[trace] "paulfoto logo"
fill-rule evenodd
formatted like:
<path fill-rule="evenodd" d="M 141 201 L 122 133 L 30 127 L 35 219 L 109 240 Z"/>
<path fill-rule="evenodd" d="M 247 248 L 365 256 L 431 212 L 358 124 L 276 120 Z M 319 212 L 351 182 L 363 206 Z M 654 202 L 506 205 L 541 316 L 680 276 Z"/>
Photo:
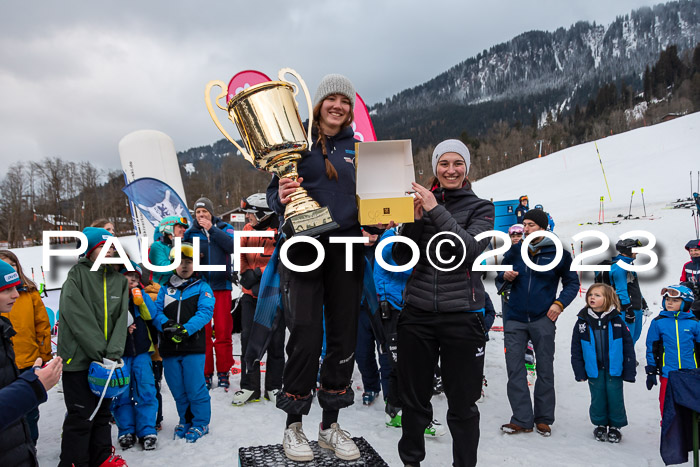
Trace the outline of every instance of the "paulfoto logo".
<path fill-rule="evenodd" d="M 525 237 L 521 244 L 520 254 L 527 267 L 538 272 L 545 272 L 556 268 L 561 261 L 564 249 L 559 238 L 549 231 L 536 231 Z M 467 256 L 467 244 L 456 232 L 438 232 L 428 241 L 424 254 L 431 266 L 442 272 L 451 272 L 463 266 Z M 403 272 L 412 269 L 419 261 L 421 252 L 418 245 L 409 238 L 398 235 L 386 238 L 379 242 L 375 250 L 375 263 L 389 272 Z M 298 235 L 287 240 L 281 246 L 279 258 L 286 268 L 296 272 L 309 272 L 319 267 L 325 259 L 323 245 L 316 238 Z M 50 272 L 50 257 L 73 257 L 84 253 L 87 249 L 87 238 L 81 231 L 43 231 L 43 269 Z M 513 271 L 512 265 L 487 264 L 487 259 L 504 254 L 511 248 L 510 238 L 504 232 L 491 230 L 476 235 L 472 240 L 479 242 L 484 239 L 499 238 L 503 246 L 482 253 L 473 262 L 470 269 L 474 271 Z M 606 252 L 610 245 L 610 239 L 600 231 L 588 230 L 572 236 L 574 243 L 593 236 L 601 242 L 599 246 L 574 256 L 570 271 L 610 271 L 610 265 L 597 264 L 589 265 L 583 264 L 584 260 Z M 652 233 L 636 229 L 621 235 L 619 239 L 642 238 L 648 240 L 645 246 L 631 248 L 631 252 L 650 258 L 645 264 L 637 265 L 618 260 L 616 264 L 626 271 L 643 272 L 652 270 L 658 263 L 658 256 L 653 250 L 657 240 Z M 95 271 L 103 264 L 121 264 L 129 271 L 135 271 L 117 237 L 109 236 L 90 270 Z M 241 237 L 274 237 L 273 231 L 234 231 L 233 270 L 240 271 L 241 253 L 264 253 L 264 247 L 241 247 Z M 148 240 L 143 236 L 140 243 L 140 252 L 143 264 L 148 269 L 155 272 L 169 272 L 178 267 L 181 261 L 181 238 L 174 238 L 174 262 L 168 265 L 160 266 L 151 264 L 148 258 Z M 555 256 L 546 264 L 533 263 L 527 251 L 534 240 L 541 237 L 549 239 L 555 247 Z M 389 265 L 382 257 L 383 249 L 394 243 L 404 243 L 412 250 L 412 257 L 408 263 L 401 265 Z M 298 243 L 308 243 L 316 249 L 317 257 L 310 265 L 302 266 L 293 263 L 288 256 L 289 248 Z M 356 243 L 367 244 L 370 238 L 363 237 L 329 237 L 329 243 L 345 244 L 346 262 L 346 271 L 352 271 L 352 245 Z M 200 265 L 200 239 L 193 237 L 193 271 L 226 271 L 226 265 Z M 51 238 L 78 238 L 80 247 L 76 249 L 50 249 Z M 105 257 L 112 246 L 116 254 L 112 257 Z"/>

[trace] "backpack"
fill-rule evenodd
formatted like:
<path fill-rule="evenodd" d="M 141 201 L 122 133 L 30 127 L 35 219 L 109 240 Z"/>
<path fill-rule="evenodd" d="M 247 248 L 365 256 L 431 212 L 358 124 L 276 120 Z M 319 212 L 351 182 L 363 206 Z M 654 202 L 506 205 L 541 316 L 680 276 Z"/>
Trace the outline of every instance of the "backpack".
<path fill-rule="evenodd" d="M 609 285 L 614 287 L 611 280 L 610 275 L 610 271 L 595 271 L 594 282 L 597 283 L 601 283 Z M 604 265 L 611 266 L 615 262 L 611 260 L 605 260 L 597 264 L 602 266 Z"/>

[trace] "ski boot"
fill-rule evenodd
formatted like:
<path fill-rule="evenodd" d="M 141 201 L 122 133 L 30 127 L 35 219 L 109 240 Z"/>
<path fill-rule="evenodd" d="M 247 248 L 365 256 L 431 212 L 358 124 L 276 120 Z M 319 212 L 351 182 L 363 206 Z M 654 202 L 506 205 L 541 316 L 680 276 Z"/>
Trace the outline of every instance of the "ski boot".
<path fill-rule="evenodd" d="M 393 406 L 387 403 L 385 409 L 386 417 L 386 421 L 385 423 L 387 427 L 396 427 L 401 428 L 402 411 L 401 409 Z"/>
<path fill-rule="evenodd" d="M 205 383 L 207 390 L 211 390 L 212 389 L 213 381 L 213 375 L 209 374 L 211 375 L 205 375 Z"/>
<path fill-rule="evenodd" d="M 594 438 L 598 441 L 604 442 L 608 440 L 608 430 L 606 426 L 598 426 L 593 430 Z"/>
<path fill-rule="evenodd" d="M 424 432 L 425 436 L 434 436 L 432 437 L 442 436 L 446 434 L 446 428 L 436 420 L 432 420 L 430 424 L 426 428 Z"/>
<path fill-rule="evenodd" d="M 190 427 L 185 436 L 185 438 L 187 443 L 195 443 L 199 439 L 209 433 L 208 425 L 198 427 Z"/>
<path fill-rule="evenodd" d="M 134 434 L 130 433 L 119 436 L 118 440 L 120 447 L 124 450 L 130 449 L 134 446 L 136 442 L 136 438 Z"/>
<path fill-rule="evenodd" d="M 111 455 L 98 467 L 128 467 L 126 461 L 120 456 L 115 454 L 115 449 L 112 445 L 111 450 Z"/>
<path fill-rule="evenodd" d="M 141 439 L 141 444 L 143 445 L 143 449 L 146 451 L 155 450 L 157 446 L 157 435 L 153 434 L 149 434 L 151 435 L 147 435 Z"/>
<path fill-rule="evenodd" d="M 373 391 L 364 391 L 362 395 L 363 405 L 366 406 L 371 406 L 375 401 L 379 393 L 377 390 L 377 392 Z"/>
<path fill-rule="evenodd" d="M 256 391 L 244 389 L 240 390 L 235 392 L 233 398 L 232 405 L 237 406 L 241 406 L 247 403 L 252 402 L 260 402 L 260 391 Z"/>
<path fill-rule="evenodd" d="M 279 394 L 281 390 L 279 389 L 273 389 L 271 390 L 266 390 L 264 395 L 265 399 L 276 404 L 277 397 Z"/>
<path fill-rule="evenodd" d="M 184 439 L 186 434 L 192 425 L 188 424 L 184 424 L 186 425 L 179 424 L 175 426 L 174 432 L 173 439 Z"/>
<path fill-rule="evenodd" d="M 608 433 L 608 435 L 607 440 L 612 443 L 618 443 L 621 441 L 622 435 L 619 429 L 619 428 L 614 427 L 610 427 Z"/>
<path fill-rule="evenodd" d="M 228 392 L 230 385 L 229 378 L 229 374 L 226 372 L 218 372 L 217 375 L 218 383 L 218 387 L 220 388 L 224 388 L 225 392 Z"/>

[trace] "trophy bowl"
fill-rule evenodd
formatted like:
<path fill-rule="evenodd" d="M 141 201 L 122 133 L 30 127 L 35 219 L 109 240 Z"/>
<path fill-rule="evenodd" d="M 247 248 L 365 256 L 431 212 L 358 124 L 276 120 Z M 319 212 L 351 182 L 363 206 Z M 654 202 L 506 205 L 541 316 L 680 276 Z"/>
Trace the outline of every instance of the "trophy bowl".
<path fill-rule="evenodd" d="M 256 168 L 275 174 L 280 178 L 286 177 L 296 181 L 298 177 L 297 165 L 303 153 L 311 147 L 311 131 L 313 120 L 310 95 L 305 84 L 294 70 L 286 68 L 279 71 L 279 80 L 257 84 L 238 93 L 224 106 L 219 101 L 227 96 L 227 86 L 221 81 L 212 81 L 207 84 L 205 94 L 207 107 L 214 122 L 225 137 L 234 144 L 244 157 Z M 290 200 L 285 209 L 282 230 L 288 238 L 296 234 L 315 236 L 338 227 L 327 207 L 322 207 L 310 197 L 305 189 L 300 187 L 290 196 Z M 246 147 L 245 149 L 232 138 L 219 122 L 210 99 L 211 89 L 218 85 L 223 91 L 215 100 L 217 107 L 226 111 L 229 119 L 234 123 Z M 298 92 L 295 84 L 283 79 L 286 72 L 297 78 L 304 92 L 310 113 L 308 131 L 304 130 L 295 97 Z"/>

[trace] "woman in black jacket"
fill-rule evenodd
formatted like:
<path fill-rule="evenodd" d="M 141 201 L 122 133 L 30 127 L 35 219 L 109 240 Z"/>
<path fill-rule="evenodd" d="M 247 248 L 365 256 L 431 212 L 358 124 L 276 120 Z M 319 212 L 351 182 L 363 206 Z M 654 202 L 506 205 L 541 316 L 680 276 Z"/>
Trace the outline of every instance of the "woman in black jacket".
<path fill-rule="evenodd" d="M 414 223 L 404 225 L 400 233 L 414 241 L 419 246 L 420 256 L 404 292 L 406 304 L 400 315 L 398 326 L 398 362 L 401 400 L 403 404 L 402 435 L 398 448 L 401 459 L 407 465 L 418 465 L 425 457 L 424 431 L 432 419 L 431 401 L 434 368 L 440 358 L 444 386 L 449 405 L 447 422 L 453 438 L 453 460 L 455 467 L 476 465 L 479 434 L 479 413 L 476 403 L 481 394 L 485 340 L 484 311 L 485 294 L 480 273 L 472 273 L 472 264 L 488 243 L 487 238 L 477 242 L 474 237 L 494 227 L 494 204 L 475 196 L 467 177 L 470 160 L 468 148 L 459 140 L 445 140 L 435 148 L 432 159 L 433 171 L 436 177 L 429 190 L 415 183 Z M 392 250 L 397 264 L 406 264 L 413 254 L 407 244 L 396 243 Z"/>

